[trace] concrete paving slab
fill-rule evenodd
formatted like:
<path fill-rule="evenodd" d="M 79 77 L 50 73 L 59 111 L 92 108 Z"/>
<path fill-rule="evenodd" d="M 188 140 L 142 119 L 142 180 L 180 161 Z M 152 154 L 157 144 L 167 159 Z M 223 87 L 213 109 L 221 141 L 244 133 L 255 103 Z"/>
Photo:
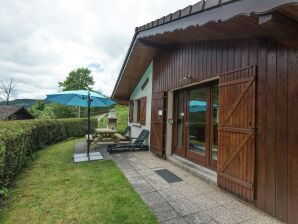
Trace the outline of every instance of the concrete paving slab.
<path fill-rule="evenodd" d="M 190 199 L 185 198 L 181 198 L 173 201 L 168 201 L 171 206 L 182 216 L 185 216 L 200 211 L 200 208 L 194 203 L 189 200 Z"/>
<path fill-rule="evenodd" d="M 210 216 L 205 213 L 201 211 L 201 212 L 191 214 L 185 217 L 184 219 L 187 223 L 192 224 L 206 224 L 212 222 L 210 221 L 214 221 Z"/>
<path fill-rule="evenodd" d="M 149 152 L 127 152 L 112 154 L 111 159 L 115 162 L 144 201 L 151 209 L 161 224 L 185 224 L 189 223 L 228 224 L 238 223 L 249 224 L 267 224 L 271 223 L 274 224 L 283 223 L 278 220 L 243 202 L 242 202 L 226 192 L 221 190 L 216 186 L 184 170 L 180 167 L 174 165 L 168 161 L 160 158 Z M 183 179 L 183 181 L 174 183 L 168 183 L 153 171 L 159 169 L 167 169 Z"/>
<path fill-rule="evenodd" d="M 217 222 L 219 223 L 226 224 L 235 224 L 244 221 L 243 219 L 231 213 L 229 210 L 222 206 L 218 206 L 213 208 L 205 210 L 205 212 Z"/>
<path fill-rule="evenodd" d="M 182 218 L 177 218 L 163 222 L 161 223 L 164 224 L 187 224 L 187 222 Z"/>
<path fill-rule="evenodd" d="M 133 185 L 136 191 L 141 194 L 143 193 L 147 193 L 156 191 L 147 181 L 143 179 L 138 179 L 140 180 L 135 181 Z"/>
<path fill-rule="evenodd" d="M 219 206 L 218 205 L 218 203 L 212 199 L 208 198 L 206 195 L 202 194 L 201 195 L 197 195 L 190 198 L 190 200 L 198 206 L 201 210 L 208 209 L 215 207 Z"/>
<path fill-rule="evenodd" d="M 145 202 L 146 202 L 149 207 L 151 207 L 156 204 L 160 204 L 161 203 L 166 202 L 166 201 L 159 193 L 155 191 L 156 192 L 142 193 L 140 195 Z"/>
<path fill-rule="evenodd" d="M 174 210 L 167 210 L 169 211 L 164 211 L 154 212 L 155 215 L 160 222 L 168 220 L 173 220 L 171 219 L 179 218 L 179 214 Z"/>

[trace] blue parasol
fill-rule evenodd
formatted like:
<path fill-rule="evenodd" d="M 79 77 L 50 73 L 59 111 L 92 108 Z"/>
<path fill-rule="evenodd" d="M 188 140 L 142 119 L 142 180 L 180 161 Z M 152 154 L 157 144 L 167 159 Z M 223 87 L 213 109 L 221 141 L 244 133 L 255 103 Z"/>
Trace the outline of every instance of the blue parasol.
<path fill-rule="evenodd" d="M 48 94 L 46 100 L 47 100 L 61 104 L 66 105 L 75 106 L 88 107 L 88 135 L 87 154 L 89 159 L 90 143 L 90 108 L 93 107 L 108 107 L 116 103 L 116 102 L 98 93 L 86 90 L 73 90 L 71 91 L 64 91 L 53 94 Z"/>
<path fill-rule="evenodd" d="M 192 112 L 205 112 L 207 108 L 207 102 L 202 100 L 190 100 L 189 105 L 189 111 Z M 213 108 L 218 108 L 218 105 L 214 104 L 213 103 Z"/>

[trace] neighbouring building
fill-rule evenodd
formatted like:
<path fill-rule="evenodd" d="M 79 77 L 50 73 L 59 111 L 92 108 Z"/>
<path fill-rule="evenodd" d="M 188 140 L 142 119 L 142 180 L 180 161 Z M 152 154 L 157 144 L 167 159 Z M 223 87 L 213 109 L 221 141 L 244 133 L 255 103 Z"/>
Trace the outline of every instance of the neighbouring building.
<path fill-rule="evenodd" d="M 150 131 L 148 142 L 151 152 L 167 159 L 177 157 L 203 167 L 215 175 L 218 186 L 234 194 L 267 213 L 291 224 L 298 223 L 298 49 L 298 0 L 204 0 L 139 27 L 137 27 L 112 95 L 114 99 L 130 105 L 129 120 L 134 138 L 143 128 Z"/>
<path fill-rule="evenodd" d="M 34 118 L 24 107 L 18 106 L 0 106 L 0 120 L 19 120 L 34 119 Z"/>

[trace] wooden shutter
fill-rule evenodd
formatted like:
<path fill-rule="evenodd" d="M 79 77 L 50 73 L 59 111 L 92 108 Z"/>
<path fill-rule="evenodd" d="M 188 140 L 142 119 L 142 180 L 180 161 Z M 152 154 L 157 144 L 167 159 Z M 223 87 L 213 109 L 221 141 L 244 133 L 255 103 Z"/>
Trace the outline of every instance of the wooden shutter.
<path fill-rule="evenodd" d="M 132 101 L 130 101 L 129 108 L 129 122 L 132 123 L 133 121 L 133 116 L 134 106 L 134 102 Z"/>
<path fill-rule="evenodd" d="M 161 92 L 153 94 L 152 103 L 151 124 L 151 128 L 150 151 L 158 155 L 162 155 L 164 154 L 165 144 L 165 140 L 166 120 L 166 93 L 164 92 Z"/>
<path fill-rule="evenodd" d="M 139 105 L 139 122 L 141 125 L 145 125 L 146 123 L 146 97 L 142 97 L 144 98 L 141 98 L 139 102 L 140 102 Z"/>
<path fill-rule="evenodd" d="M 219 79 L 219 130 L 218 173 L 218 182 L 219 186 L 228 190 L 250 201 L 254 201 L 254 186 L 255 180 L 254 176 L 255 172 L 255 129 L 256 93 L 255 95 L 256 87 L 256 67 L 249 67 L 247 68 L 221 75 Z"/>

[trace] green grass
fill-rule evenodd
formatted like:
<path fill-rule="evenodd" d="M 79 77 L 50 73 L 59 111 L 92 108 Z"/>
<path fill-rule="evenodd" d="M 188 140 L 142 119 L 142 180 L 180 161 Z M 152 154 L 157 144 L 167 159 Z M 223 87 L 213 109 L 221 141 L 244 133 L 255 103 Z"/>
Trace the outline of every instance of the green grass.
<path fill-rule="evenodd" d="M 117 126 L 117 131 L 120 132 L 124 130 L 127 127 L 128 123 L 128 106 L 120 105 L 116 105 L 115 108 L 117 118 L 118 128 Z M 107 115 L 102 119 L 100 120 L 99 124 L 99 128 L 106 128 L 107 126 Z"/>
<path fill-rule="evenodd" d="M 18 224 L 31 223 L 104 223 L 108 224 L 117 223 L 157 223 L 156 219 L 149 209 L 134 190 L 125 177 L 112 161 L 99 161 L 76 164 L 71 164 L 74 141 L 66 141 L 61 143 L 48 147 L 38 153 L 37 158 L 23 173 L 18 179 L 15 186 L 9 193 L 8 197 L 1 206 L 0 215 L 0 223 Z"/>

